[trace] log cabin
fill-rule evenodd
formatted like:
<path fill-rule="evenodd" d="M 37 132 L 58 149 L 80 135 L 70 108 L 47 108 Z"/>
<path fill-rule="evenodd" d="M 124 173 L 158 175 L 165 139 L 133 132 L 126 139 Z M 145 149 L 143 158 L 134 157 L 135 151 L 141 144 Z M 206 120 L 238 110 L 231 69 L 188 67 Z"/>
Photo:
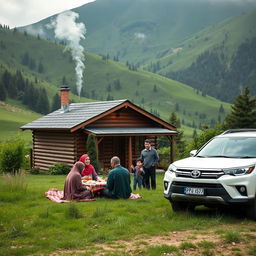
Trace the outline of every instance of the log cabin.
<path fill-rule="evenodd" d="M 22 130 L 32 130 L 33 143 L 31 157 L 31 167 L 47 170 L 53 165 L 58 162 L 66 163 L 71 166 L 86 152 L 86 143 L 88 134 L 92 134 L 95 136 L 98 153 L 98 159 L 101 169 L 108 169 L 110 166 L 110 158 L 116 155 L 120 157 L 121 164 L 127 168 L 131 165 L 133 161 L 139 157 L 141 151 L 144 147 L 144 141 L 147 137 L 151 139 L 156 148 L 157 136 L 167 136 L 170 142 L 170 162 L 173 162 L 173 139 L 177 132 L 174 126 L 153 115 L 126 99 L 122 100 L 105 101 L 85 103 L 75 103 L 69 104 L 69 88 L 63 85 L 60 90 L 61 98 L 61 108 L 51 113 L 21 127 Z"/>

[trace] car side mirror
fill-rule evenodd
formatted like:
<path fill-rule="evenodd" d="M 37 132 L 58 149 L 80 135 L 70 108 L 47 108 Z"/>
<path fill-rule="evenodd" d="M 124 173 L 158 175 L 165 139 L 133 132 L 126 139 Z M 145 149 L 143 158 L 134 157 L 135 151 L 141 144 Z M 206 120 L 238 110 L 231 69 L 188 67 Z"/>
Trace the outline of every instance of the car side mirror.
<path fill-rule="evenodd" d="M 198 150 L 193 150 L 191 151 L 190 152 L 190 156 L 193 157 L 196 155 L 197 151 Z"/>

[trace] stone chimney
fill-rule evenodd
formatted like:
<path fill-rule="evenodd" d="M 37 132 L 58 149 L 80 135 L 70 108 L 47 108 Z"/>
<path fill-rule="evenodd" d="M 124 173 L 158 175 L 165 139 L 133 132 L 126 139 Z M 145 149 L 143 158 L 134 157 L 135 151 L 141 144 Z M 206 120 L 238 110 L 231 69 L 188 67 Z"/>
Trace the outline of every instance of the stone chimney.
<path fill-rule="evenodd" d="M 61 103 L 61 111 L 64 113 L 69 112 L 69 94 L 70 88 L 67 86 L 64 85 L 60 87 L 60 91 Z"/>

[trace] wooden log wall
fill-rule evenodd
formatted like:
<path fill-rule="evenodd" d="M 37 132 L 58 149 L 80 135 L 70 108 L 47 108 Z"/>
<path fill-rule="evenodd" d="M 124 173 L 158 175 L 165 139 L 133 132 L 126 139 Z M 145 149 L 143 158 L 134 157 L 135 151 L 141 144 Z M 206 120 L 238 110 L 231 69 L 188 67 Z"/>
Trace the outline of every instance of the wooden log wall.
<path fill-rule="evenodd" d="M 99 120 L 96 121 L 89 125 L 88 128 L 91 127 L 95 127 L 93 128 L 100 127 L 151 127 L 160 127 L 160 125 L 150 119 L 139 113 L 129 108 L 123 108 L 104 117 Z"/>
<path fill-rule="evenodd" d="M 33 160 L 32 162 L 33 166 L 42 170 L 48 170 L 50 166 L 51 166 L 58 162 L 66 163 L 71 167 L 79 158 L 83 154 L 85 150 L 85 138 L 84 134 L 79 131 L 75 133 L 65 132 L 57 131 L 59 132 L 51 131 L 33 131 Z"/>

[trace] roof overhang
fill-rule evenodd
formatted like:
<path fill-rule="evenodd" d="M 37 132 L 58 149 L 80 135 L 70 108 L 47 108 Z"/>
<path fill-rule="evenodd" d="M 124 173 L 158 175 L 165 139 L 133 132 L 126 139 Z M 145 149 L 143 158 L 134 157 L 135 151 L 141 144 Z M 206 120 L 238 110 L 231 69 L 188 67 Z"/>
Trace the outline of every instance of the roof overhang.
<path fill-rule="evenodd" d="M 83 130 L 87 133 L 93 134 L 97 136 L 137 136 L 150 135 L 154 136 L 169 135 L 177 135 L 177 131 L 164 128 L 154 127 L 137 127 L 139 128 L 133 127 L 123 127 L 121 128 L 86 128 Z"/>

